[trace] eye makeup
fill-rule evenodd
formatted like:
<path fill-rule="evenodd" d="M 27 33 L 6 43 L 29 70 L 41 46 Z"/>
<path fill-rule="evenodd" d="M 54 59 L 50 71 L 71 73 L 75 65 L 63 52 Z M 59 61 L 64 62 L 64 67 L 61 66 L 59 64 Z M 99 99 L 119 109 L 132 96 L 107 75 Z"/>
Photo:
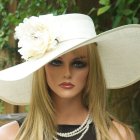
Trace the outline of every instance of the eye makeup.
<path fill-rule="evenodd" d="M 71 60 L 73 61 L 70 62 L 70 66 L 74 67 L 75 68 L 83 68 L 87 66 L 87 64 L 86 57 L 77 57 Z M 57 59 L 52 60 L 49 64 L 53 66 L 58 67 L 64 65 L 65 61 L 61 58 L 57 58 Z"/>
<path fill-rule="evenodd" d="M 72 66 L 76 68 L 83 68 L 87 66 L 87 62 L 80 60 L 75 60 L 72 62 Z"/>
<path fill-rule="evenodd" d="M 59 66 L 63 65 L 63 61 L 59 59 L 56 59 L 52 60 L 49 64 L 53 66 Z"/>

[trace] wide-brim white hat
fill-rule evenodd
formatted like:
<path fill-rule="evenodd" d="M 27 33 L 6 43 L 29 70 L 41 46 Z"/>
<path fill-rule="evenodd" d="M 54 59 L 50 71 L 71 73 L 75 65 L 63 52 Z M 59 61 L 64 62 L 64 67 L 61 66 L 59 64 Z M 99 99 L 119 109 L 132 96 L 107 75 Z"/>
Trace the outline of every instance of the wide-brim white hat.
<path fill-rule="evenodd" d="M 37 17 L 31 17 L 27 19 L 17 27 L 16 28 L 15 38 L 19 39 L 19 43 L 20 51 L 22 58 L 26 59 L 27 61 L 7 69 L 0 71 L 0 98 L 5 101 L 17 105 L 22 105 L 29 104 L 30 100 L 32 83 L 32 76 L 34 72 L 52 60 L 70 51 L 88 44 L 96 42 L 98 45 L 98 49 L 105 78 L 108 89 L 113 89 L 122 88 L 130 85 L 140 80 L 140 25 L 136 24 L 127 25 L 116 28 L 97 35 L 96 34 L 94 25 L 92 20 L 89 16 L 81 14 L 67 14 L 65 15 L 56 16 L 50 15 L 45 15 Z"/>

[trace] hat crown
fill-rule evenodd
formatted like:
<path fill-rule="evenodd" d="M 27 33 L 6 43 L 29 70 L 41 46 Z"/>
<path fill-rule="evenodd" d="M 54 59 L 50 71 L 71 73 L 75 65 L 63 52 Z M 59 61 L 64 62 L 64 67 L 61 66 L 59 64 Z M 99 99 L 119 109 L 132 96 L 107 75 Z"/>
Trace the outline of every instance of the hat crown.
<path fill-rule="evenodd" d="M 86 39 L 91 38 L 96 36 L 96 33 L 93 21 L 89 16 L 81 14 L 68 14 L 64 15 L 56 16 L 55 21 L 56 19 L 57 25 L 57 30 L 59 31 L 59 35 L 60 39 L 64 40 L 71 39 L 75 39 L 84 38 Z"/>

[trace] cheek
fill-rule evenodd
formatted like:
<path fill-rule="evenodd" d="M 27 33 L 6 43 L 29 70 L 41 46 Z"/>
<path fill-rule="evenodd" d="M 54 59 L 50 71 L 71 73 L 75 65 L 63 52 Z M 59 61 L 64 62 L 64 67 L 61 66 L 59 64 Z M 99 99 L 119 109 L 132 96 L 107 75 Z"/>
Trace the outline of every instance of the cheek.
<path fill-rule="evenodd" d="M 57 77 L 57 72 L 56 72 L 49 68 L 46 68 L 46 76 L 47 82 L 49 86 L 55 84 L 56 79 L 57 81 L 56 75 Z"/>
<path fill-rule="evenodd" d="M 82 71 L 77 73 L 75 78 L 77 82 L 85 84 L 85 83 L 87 80 L 88 73 L 88 69 L 86 69 Z"/>
<path fill-rule="evenodd" d="M 51 73 L 47 71 L 46 74 L 46 78 L 48 83 L 51 83 L 49 82 L 53 81 L 53 79 L 54 79 L 52 74 Z"/>

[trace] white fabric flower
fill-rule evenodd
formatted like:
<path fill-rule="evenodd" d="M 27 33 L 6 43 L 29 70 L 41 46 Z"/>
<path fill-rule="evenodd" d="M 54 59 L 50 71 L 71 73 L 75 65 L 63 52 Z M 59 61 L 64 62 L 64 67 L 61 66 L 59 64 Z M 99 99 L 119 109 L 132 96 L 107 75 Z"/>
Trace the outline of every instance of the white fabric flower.
<path fill-rule="evenodd" d="M 33 16 L 29 18 L 25 18 L 22 24 L 21 22 L 15 29 L 15 38 L 19 40 L 18 45 L 18 46 L 20 49 L 18 50 L 20 54 L 21 54 L 23 59 L 27 60 L 31 59 L 38 58 L 45 54 L 45 52 L 49 51 L 56 48 L 57 43 L 55 39 L 56 39 L 56 34 L 54 30 L 53 23 L 53 15 L 50 14 L 50 15 L 41 16 L 37 17 Z"/>

